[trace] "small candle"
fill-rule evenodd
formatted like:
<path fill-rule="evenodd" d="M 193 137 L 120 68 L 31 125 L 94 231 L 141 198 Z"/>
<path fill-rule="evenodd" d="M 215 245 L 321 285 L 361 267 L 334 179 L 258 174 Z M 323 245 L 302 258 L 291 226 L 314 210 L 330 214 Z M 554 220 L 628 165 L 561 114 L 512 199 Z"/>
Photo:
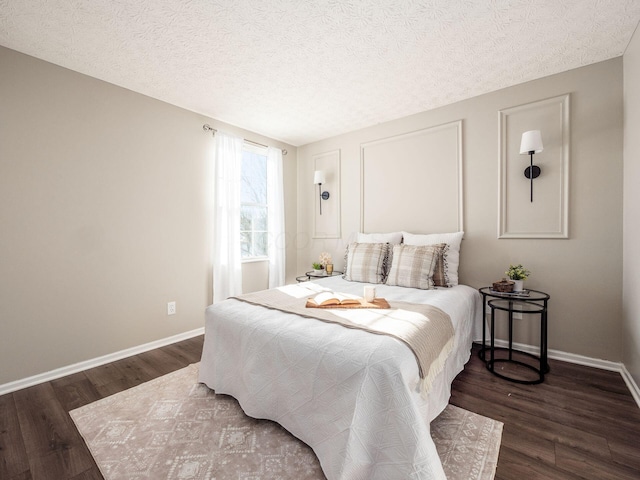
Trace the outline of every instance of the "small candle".
<path fill-rule="evenodd" d="M 333 272 L 333 264 L 327 264 L 325 268 L 328 275 L 331 275 Z"/>
<path fill-rule="evenodd" d="M 375 298 L 375 287 L 373 286 L 364 286 L 364 297 L 365 301 L 371 303 Z"/>

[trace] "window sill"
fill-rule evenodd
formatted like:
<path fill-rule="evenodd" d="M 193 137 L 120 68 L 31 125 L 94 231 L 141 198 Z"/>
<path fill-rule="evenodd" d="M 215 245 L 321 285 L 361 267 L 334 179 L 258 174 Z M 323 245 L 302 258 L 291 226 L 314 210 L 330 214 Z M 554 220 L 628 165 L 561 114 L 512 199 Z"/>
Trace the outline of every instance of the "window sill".
<path fill-rule="evenodd" d="M 248 258 L 242 259 L 241 263 L 249 263 L 264 262 L 268 262 L 270 258 L 266 257 L 250 257 L 252 258 Z"/>

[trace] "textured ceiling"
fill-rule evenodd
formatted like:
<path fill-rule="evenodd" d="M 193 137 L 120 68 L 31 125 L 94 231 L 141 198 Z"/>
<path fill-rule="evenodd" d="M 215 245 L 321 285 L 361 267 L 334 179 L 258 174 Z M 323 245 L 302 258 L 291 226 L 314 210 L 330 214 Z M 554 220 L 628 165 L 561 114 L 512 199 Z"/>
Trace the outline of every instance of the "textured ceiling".
<path fill-rule="evenodd" d="M 0 45 L 294 145 L 306 143 L 430 109 L 523 82 L 622 55 L 640 19 L 640 0 L 0 0 Z"/>

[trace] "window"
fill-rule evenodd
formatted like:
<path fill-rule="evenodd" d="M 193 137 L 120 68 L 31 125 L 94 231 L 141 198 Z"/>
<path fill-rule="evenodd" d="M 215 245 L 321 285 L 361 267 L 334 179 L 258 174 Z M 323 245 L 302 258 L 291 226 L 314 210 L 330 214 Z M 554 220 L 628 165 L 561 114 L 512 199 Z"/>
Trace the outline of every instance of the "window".
<path fill-rule="evenodd" d="M 268 254 L 268 212 L 267 189 L 267 157 L 265 149 L 246 144 L 243 149 L 243 155 L 241 171 L 241 252 L 243 260 L 259 258 L 266 258 Z"/>

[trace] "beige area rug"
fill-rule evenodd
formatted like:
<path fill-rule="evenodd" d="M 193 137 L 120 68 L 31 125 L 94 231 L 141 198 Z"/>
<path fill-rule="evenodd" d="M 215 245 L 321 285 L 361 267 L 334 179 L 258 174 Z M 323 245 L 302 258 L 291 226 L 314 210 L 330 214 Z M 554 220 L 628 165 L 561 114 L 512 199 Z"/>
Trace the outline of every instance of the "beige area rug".
<path fill-rule="evenodd" d="M 274 422 L 247 417 L 235 399 L 226 395 L 217 395 L 204 385 L 197 383 L 198 363 L 185 368 L 74 410 L 70 414 L 88 446 L 105 479 L 137 479 L 226 480 L 325 479 L 313 450 Z M 448 480 L 493 479 L 501 441 L 502 423 L 450 405 L 430 426 Z"/>

